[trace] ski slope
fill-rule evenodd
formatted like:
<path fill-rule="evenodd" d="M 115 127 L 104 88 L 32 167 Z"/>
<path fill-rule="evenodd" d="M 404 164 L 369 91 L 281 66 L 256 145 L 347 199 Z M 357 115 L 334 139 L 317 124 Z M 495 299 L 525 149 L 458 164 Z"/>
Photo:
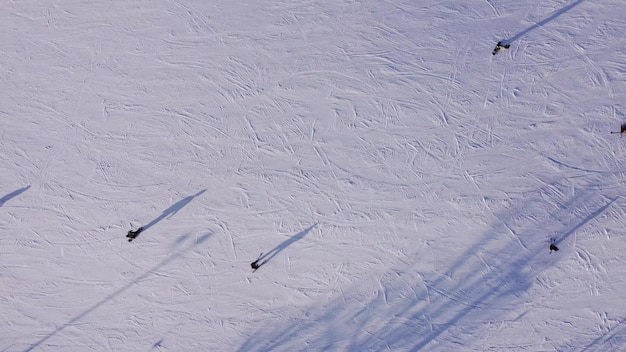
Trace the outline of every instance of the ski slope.
<path fill-rule="evenodd" d="M 624 226 L 626 141 L 614 133 L 626 119 L 626 2 L 615 0 L 338 1 L 46 0 L 4 2 L 0 14 L 0 134 L 0 351 L 615 351 L 626 350 L 626 247 Z M 130 244 L 124 235 L 141 225 L 145 230 Z M 490 55 L 499 39 L 511 44 L 510 49 Z M 252 274 L 250 263 L 261 256 L 265 264 Z M 547 250 L 552 238 L 560 251 Z"/>

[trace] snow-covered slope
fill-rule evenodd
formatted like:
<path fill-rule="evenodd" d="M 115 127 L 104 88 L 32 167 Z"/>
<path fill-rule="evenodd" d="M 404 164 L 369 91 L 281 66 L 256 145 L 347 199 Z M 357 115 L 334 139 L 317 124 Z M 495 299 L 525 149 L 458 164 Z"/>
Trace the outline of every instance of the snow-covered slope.
<path fill-rule="evenodd" d="M 590 1 L 251 1 L 70 1 L 7 1 L 0 12 L 0 127 L 0 351 L 618 351 L 626 347 L 626 265 L 623 221 L 626 144 L 615 132 L 625 120 L 623 101 L 626 97 L 626 5 L 622 0 Z M 131 226 L 146 228 L 131 244 L 124 237 Z M 492 57 L 490 53 L 499 39 L 512 45 Z M 253 274 L 249 264 L 261 255 L 268 261 Z M 551 237 L 561 250 L 548 252 Z"/>

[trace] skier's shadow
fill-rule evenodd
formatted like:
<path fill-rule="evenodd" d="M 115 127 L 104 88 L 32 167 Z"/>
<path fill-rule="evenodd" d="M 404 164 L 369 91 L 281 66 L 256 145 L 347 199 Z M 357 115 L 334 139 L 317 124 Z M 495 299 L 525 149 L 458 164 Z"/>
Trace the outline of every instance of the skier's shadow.
<path fill-rule="evenodd" d="M 186 197 L 171 206 L 163 211 L 161 215 L 156 218 L 145 225 L 140 227 L 132 238 L 136 238 L 140 233 L 145 231 L 151 227 L 155 225 L 164 219 L 170 217 L 174 215 L 183 208 L 187 205 L 195 198 L 199 196 L 204 193 L 206 189 L 199 192 L 194 195 Z"/>
<path fill-rule="evenodd" d="M 585 0 L 578 0 L 574 2 L 560 9 L 561 10 L 556 10 L 553 14 L 541 21 L 534 24 L 510 38 L 500 42 L 504 45 L 507 45 L 511 43 L 520 38 L 529 32 L 535 29 L 543 26 L 552 21 L 561 15 L 567 12 L 584 1 Z"/>
<path fill-rule="evenodd" d="M 596 218 L 600 215 L 614 203 L 620 196 L 613 198 L 606 204 L 598 209 L 594 212 L 589 215 L 579 223 L 558 238 L 554 238 L 552 243 L 556 245 L 563 241 L 582 227 L 590 221 Z"/>
<path fill-rule="evenodd" d="M 0 207 L 4 205 L 4 203 L 13 198 L 16 197 L 22 193 L 26 191 L 30 188 L 30 184 L 29 186 L 24 187 L 10 193 L 1 198 L 0 199 Z"/>
<path fill-rule="evenodd" d="M 262 254 L 256 261 L 252 263 L 252 268 L 256 269 L 266 264 L 271 260 L 283 250 L 295 242 L 301 239 L 307 235 L 311 230 L 317 226 L 317 224 L 313 224 L 313 225 L 290 238 L 284 241 L 278 245 L 266 254 Z"/>

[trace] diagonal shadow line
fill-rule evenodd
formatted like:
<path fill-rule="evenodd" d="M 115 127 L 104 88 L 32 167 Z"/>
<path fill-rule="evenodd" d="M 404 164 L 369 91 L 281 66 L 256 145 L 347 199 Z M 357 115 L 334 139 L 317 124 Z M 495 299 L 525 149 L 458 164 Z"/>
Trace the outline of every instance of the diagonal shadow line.
<path fill-rule="evenodd" d="M 518 39 L 529 32 L 535 29 L 543 26 L 552 21 L 561 15 L 567 12 L 584 1 L 585 0 L 578 0 L 566 6 L 559 10 L 557 10 L 551 15 L 545 19 L 532 25 L 524 30 L 518 33 L 511 38 L 502 41 L 503 45 L 509 44 Z"/>
<path fill-rule="evenodd" d="M 621 174 L 625 171 L 612 171 L 598 170 L 586 169 L 571 165 L 565 163 L 548 156 L 546 156 L 546 158 L 558 166 L 571 169 L 590 173 L 607 174 Z"/>
<path fill-rule="evenodd" d="M 626 320 L 626 319 L 621 319 L 613 328 L 609 328 L 607 332 L 601 335 L 585 347 L 581 352 L 586 352 L 592 348 L 601 348 L 598 350 L 603 351 L 602 347 L 606 347 L 606 342 L 609 342 L 613 338 L 619 333 L 618 328 L 622 327 Z M 601 341 L 603 346 L 599 346 Z"/>
<path fill-rule="evenodd" d="M 276 247 L 264 255 L 263 255 L 255 262 L 258 262 L 260 266 L 265 264 L 271 260 L 283 250 L 295 242 L 301 239 L 307 235 L 313 228 L 317 226 L 317 223 L 306 229 L 277 245 Z"/>
<path fill-rule="evenodd" d="M 324 304 L 322 309 L 316 306 L 301 319 L 293 319 L 283 326 L 270 330 L 260 329 L 246 340 L 237 351 L 299 350 L 294 345 L 295 336 L 304 338 L 313 346 L 318 346 L 317 342 L 322 343 L 325 349 L 332 350 L 346 340 L 353 339 L 344 350 L 349 351 L 380 350 L 391 349 L 400 350 L 399 345 L 406 344 L 404 351 L 426 351 L 433 348 L 429 344 L 435 345 L 439 337 L 454 328 L 474 314 L 487 314 L 494 309 L 503 310 L 495 305 L 526 291 L 531 287 L 535 275 L 548 267 L 530 270 L 529 265 L 545 255 L 544 248 L 536 248 L 517 254 L 519 238 L 509 240 L 502 246 L 492 246 L 492 241 L 497 240 L 500 233 L 508 229 L 513 232 L 506 223 L 516 220 L 521 213 L 525 216 L 532 214 L 536 210 L 529 210 L 526 214 L 527 204 L 523 202 L 497 217 L 497 223 L 443 273 L 434 277 L 435 281 L 428 280 L 417 270 L 417 275 L 422 276 L 423 288 L 402 279 L 379 279 L 384 291 L 388 289 L 403 298 L 389 303 L 384 292 L 364 302 L 361 296 L 344 293 L 329 304 Z M 474 264 L 469 260 L 482 252 L 489 253 L 497 248 L 498 252 L 510 257 L 502 262 L 497 269 L 488 273 L 478 270 L 449 288 L 444 283 L 458 268 Z M 586 218 L 573 228 L 560 226 L 562 232 L 566 231 L 570 235 L 603 214 L 620 196 L 615 197 L 599 196 L 585 211 Z M 588 193 L 580 192 L 558 209 L 564 213 Z M 398 278 L 414 270 L 411 266 L 404 271 L 392 269 L 389 273 Z M 351 335 L 345 335 L 342 330 L 335 327 L 345 324 L 350 326 Z M 535 226 L 525 225 L 519 232 L 535 231 Z M 455 295 L 446 295 L 444 291 L 459 292 L 462 299 L 455 299 Z M 556 219 L 563 218 L 562 214 L 549 214 Z M 542 188 L 534 192 L 541 194 L 546 190 Z M 403 290 L 409 289 L 413 292 L 405 295 Z M 528 311 L 515 318 L 520 320 Z M 397 280 L 401 285 L 394 291 Z M 431 296 L 430 289 L 438 293 Z M 388 317 L 378 323 L 381 316 Z M 342 315 L 338 312 L 351 312 Z M 423 302 L 428 303 L 420 307 Z"/>
<path fill-rule="evenodd" d="M 25 350 L 23 352 L 29 352 L 36 348 L 49 339 L 53 337 L 65 329 L 86 316 L 104 304 L 111 300 L 142 280 L 154 273 L 162 267 L 175 260 L 191 249 L 207 240 L 213 233 L 207 233 L 201 237 L 192 244 L 167 258 L 157 265 L 109 295 L 104 298 L 89 308 L 66 323 L 59 327 L 49 334 L 45 336 Z"/>
<path fill-rule="evenodd" d="M 28 190 L 30 188 L 30 184 L 29 186 L 24 187 L 10 193 L 0 198 L 0 207 L 4 205 L 4 203 L 13 198 Z"/>
<path fill-rule="evenodd" d="M 535 269 L 528 271 L 528 264 L 546 253 L 538 248 L 518 254 L 519 235 L 513 234 L 517 239 L 508 241 L 504 247 L 498 246 L 498 250 L 511 256 L 512 262 L 506 260 L 492 274 L 486 275 L 480 270 L 448 289 L 442 282 L 450 278 L 458 268 L 472 264 L 469 259 L 484 251 L 491 253 L 493 241 L 497 240 L 499 234 L 508 229 L 513 232 L 506 223 L 516 220 L 520 212 L 529 216 L 534 210 L 525 213 L 526 203 L 521 203 L 512 209 L 508 209 L 503 216 L 496 216 L 497 222 L 482 238 L 469 248 L 442 274 L 433 281 L 422 278 L 424 289 L 402 280 L 402 289 L 412 289 L 412 294 L 405 296 L 403 302 L 388 304 L 386 293 L 381 294 L 364 303 L 361 297 L 342 292 L 341 297 L 328 304 L 323 304 L 322 314 L 306 314 L 305 318 L 292 320 L 282 327 L 277 327 L 272 331 L 261 328 L 239 347 L 238 351 L 299 350 L 293 347 L 294 336 L 304 337 L 313 346 L 317 346 L 316 342 L 324 341 L 324 349 L 336 349 L 336 344 L 348 339 L 341 329 L 334 328 L 344 323 L 357 331 L 364 331 L 363 335 L 354 332 L 345 351 L 381 350 L 393 348 L 394 344 L 407 343 L 405 351 L 426 351 L 437 338 L 475 313 L 482 313 L 482 309 L 496 309 L 493 304 L 526 291 L 531 287 L 533 278 L 539 271 Z M 573 228 L 561 226 L 561 230 L 570 235 L 604 213 L 621 196 L 613 197 L 601 196 L 584 211 L 588 216 Z M 462 291 L 463 300 L 459 300 L 440 292 L 432 298 L 428 291 L 439 287 L 451 292 Z M 564 211 L 569 209 L 588 193 L 580 192 L 558 210 Z M 394 280 L 379 279 L 384 290 L 394 286 Z M 384 315 L 390 318 L 382 325 L 374 321 Z M 392 269 L 393 277 L 400 277 L 404 272 Z M 354 310 L 359 312 L 345 315 L 338 313 Z M 556 219 L 562 218 L 561 214 L 549 214 Z M 534 231 L 535 227 L 530 227 L 519 231 Z M 426 306 L 419 308 L 420 302 L 429 302 Z M 535 191 L 539 194 L 545 192 L 543 188 Z M 317 305 L 312 311 L 319 311 Z M 371 348 L 375 343 L 379 348 Z"/>
<path fill-rule="evenodd" d="M 263 333 L 264 338 L 259 341 L 250 338 L 236 351 L 259 351 L 290 350 L 283 347 L 293 339 L 293 336 L 303 334 L 303 330 L 306 334 L 318 329 L 316 322 L 331 321 L 333 325 L 338 322 L 340 324 L 344 322 L 356 322 L 354 318 L 347 320 L 337 319 L 337 312 L 344 309 L 346 300 L 343 297 L 343 302 L 339 306 L 325 307 L 326 313 L 320 318 L 301 320 L 281 329 L 279 335 L 273 335 L 268 339 L 265 333 Z M 499 230 L 495 230 L 483 235 L 481 239 L 465 251 L 445 272 L 432 282 L 430 282 L 430 286 L 439 286 L 441 282 L 447 279 L 457 270 L 467 264 L 469 259 L 473 257 L 497 238 L 493 233 L 502 232 Z M 391 316 L 403 317 L 405 312 L 409 312 L 415 307 L 414 303 L 407 303 L 395 311 L 391 312 Z M 387 323 L 377 332 L 367 332 L 372 338 L 385 340 L 384 334 L 379 331 L 385 331 L 390 328 Z M 345 349 L 348 351 L 354 351 L 373 350 L 367 344 L 353 345 Z M 369 311 L 371 307 L 366 303 L 358 303 L 362 311 Z M 435 337 L 444 332 L 445 328 L 431 332 L 431 337 Z M 415 295 L 421 297 L 425 291 L 414 289 Z M 417 319 L 418 313 L 405 320 Z M 328 343 L 327 347 L 332 350 L 333 343 Z M 414 346 L 414 350 L 421 348 L 419 344 Z M 334 340 L 336 336 L 326 338 L 329 340 Z M 498 225 L 504 227 L 504 221 Z M 466 314 L 462 314 L 458 319 L 460 319 Z M 422 291 L 422 293 L 417 293 L 417 291 Z M 354 317 L 361 313 L 356 313 Z M 263 345 L 259 349 L 258 345 Z M 329 331 L 334 330 L 330 327 Z"/>
<path fill-rule="evenodd" d="M 578 224 L 558 238 L 553 241 L 557 244 L 564 240 L 583 226 L 595 218 L 600 215 L 614 203 L 619 197 L 612 198 L 608 203 L 598 209 L 594 212 L 589 215 Z"/>
<path fill-rule="evenodd" d="M 438 323 L 436 328 L 431 329 L 431 332 L 426 336 L 417 344 L 410 349 L 411 352 L 418 352 L 425 348 L 439 336 L 453 327 L 460 321 L 474 311 L 476 307 L 487 302 L 496 302 L 498 298 L 505 298 L 518 292 L 522 289 L 527 290 L 531 285 L 532 277 L 527 272 L 525 275 L 521 269 L 543 253 L 541 250 L 536 250 L 531 255 L 521 257 L 510 263 L 498 269 L 506 276 L 514 275 L 515 287 L 509 287 L 501 284 L 487 283 L 487 289 L 480 296 L 472 298 L 467 303 L 465 308 L 456 313 L 453 317 L 442 323 Z M 449 310 L 454 303 L 450 302 L 439 305 L 436 310 L 428 315 L 438 316 Z M 414 319 L 424 313 L 421 309 L 410 318 Z M 483 278 L 479 280 L 465 289 L 471 289 L 471 286 L 478 284 L 482 285 Z"/>
<path fill-rule="evenodd" d="M 472 300 L 470 305 L 459 312 L 445 323 L 437 324 L 440 326 L 431 332 L 428 336 L 424 337 L 420 342 L 411 349 L 412 352 L 420 351 L 455 324 L 470 313 L 475 305 L 482 302 L 494 299 L 498 297 L 503 297 L 511 293 L 505 290 L 500 286 L 495 286 L 480 296 Z M 616 201 L 620 197 L 615 197 L 609 202 L 589 215 L 557 240 L 556 243 L 562 241 L 587 223 L 601 214 Z M 530 262 L 542 252 L 536 251 L 528 257 L 523 257 L 500 269 L 504 272 L 510 274 L 517 268 L 523 267 L 526 263 Z M 441 306 L 434 315 L 437 316 L 441 312 L 447 310 L 447 306 Z M 528 277 L 518 277 L 517 281 L 522 284 L 524 278 L 528 283 Z"/>
<path fill-rule="evenodd" d="M 190 203 L 193 199 L 199 196 L 204 193 L 206 189 L 199 192 L 194 195 L 186 197 L 179 201 L 174 204 L 162 212 L 163 213 L 147 224 L 143 226 L 143 231 L 144 231 L 151 227 L 155 225 L 159 222 L 167 217 L 168 218 L 174 215 L 184 207 Z"/>

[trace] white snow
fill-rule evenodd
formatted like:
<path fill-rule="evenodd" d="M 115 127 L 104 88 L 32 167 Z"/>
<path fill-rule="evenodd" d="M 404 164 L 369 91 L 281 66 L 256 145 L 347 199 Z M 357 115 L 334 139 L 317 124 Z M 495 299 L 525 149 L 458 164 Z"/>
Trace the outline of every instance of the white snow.
<path fill-rule="evenodd" d="M 612 133 L 626 120 L 626 3 L 622 0 L 381 1 L 181 0 L 163 1 L 33 0 L 3 2 L 0 13 L 0 284 L 0 351 L 617 351 L 626 349 L 626 246 L 624 239 L 626 140 Z M 131 225 L 149 227 L 131 244 L 124 238 Z M 262 253 L 270 260 L 253 274 L 249 264 Z M 508 40 L 512 46 L 492 57 L 491 52 L 497 41 Z M 549 253 L 549 239 L 554 238 L 561 251 Z"/>

